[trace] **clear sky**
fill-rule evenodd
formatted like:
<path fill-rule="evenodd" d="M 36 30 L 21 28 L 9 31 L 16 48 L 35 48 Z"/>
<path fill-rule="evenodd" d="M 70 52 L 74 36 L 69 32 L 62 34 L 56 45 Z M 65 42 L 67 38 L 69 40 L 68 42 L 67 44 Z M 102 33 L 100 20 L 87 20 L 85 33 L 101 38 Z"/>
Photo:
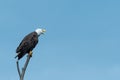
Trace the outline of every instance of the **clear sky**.
<path fill-rule="evenodd" d="M 30 61 L 25 76 L 25 80 L 120 80 L 120 0 L 0 0 L 0 66 L 0 80 L 18 80 L 19 78 L 16 67 L 16 59 L 14 59 L 16 47 L 17 47 L 24 36 L 33 31 L 38 27 L 47 29 L 45 35 L 40 36 L 38 45 L 36 47 L 33 52 L 33 56 Z M 19 61 L 22 66 L 26 57 Z"/>

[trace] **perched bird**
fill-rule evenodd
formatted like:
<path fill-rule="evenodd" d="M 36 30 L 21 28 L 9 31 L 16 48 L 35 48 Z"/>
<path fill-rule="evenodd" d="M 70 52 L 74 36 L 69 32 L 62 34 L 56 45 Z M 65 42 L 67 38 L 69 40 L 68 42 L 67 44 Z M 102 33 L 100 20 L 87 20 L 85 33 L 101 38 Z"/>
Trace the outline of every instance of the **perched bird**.
<path fill-rule="evenodd" d="M 14 57 L 17 58 L 18 56 L 18 60 L 22 58 L 24 55 L 28 53 L 31 57 L 32 55 L 32 50 L 34 49 L 38 42 L 38 38 L 42 33 L 43 35 L 46 30 L 45 29 L 41 29 L 39 28 L 37 29 L 33 32 L 29 33 L 31 34 L 26 35 L 19 45 L 16 50 L 17 55 Z"/>

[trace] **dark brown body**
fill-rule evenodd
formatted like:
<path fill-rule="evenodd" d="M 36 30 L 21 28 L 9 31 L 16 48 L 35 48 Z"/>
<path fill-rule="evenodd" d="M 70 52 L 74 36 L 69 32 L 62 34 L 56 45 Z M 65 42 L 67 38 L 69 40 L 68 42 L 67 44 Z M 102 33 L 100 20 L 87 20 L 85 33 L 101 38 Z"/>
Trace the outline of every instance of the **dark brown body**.
<path fill-rule="evenodd" d="M 34 49 L 38 42 L 38 36 L 36 32 L 33 32 L 31 33 L 24 37 L 24 38 L 17 48 L 16 51 L 16 53 L 19 54 L 15 57 L 18 57 L 18 60 L 21 59 L 24 55 L 28 53 Z"/>

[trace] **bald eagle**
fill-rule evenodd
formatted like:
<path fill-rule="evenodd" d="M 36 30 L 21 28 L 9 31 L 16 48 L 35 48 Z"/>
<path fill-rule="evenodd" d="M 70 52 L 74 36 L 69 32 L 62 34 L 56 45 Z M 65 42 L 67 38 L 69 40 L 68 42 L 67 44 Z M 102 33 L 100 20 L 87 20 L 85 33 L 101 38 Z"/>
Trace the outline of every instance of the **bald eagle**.
<path fill-rule="evenodd" d="M 45 29 L 36 29 L 35 31 L 30 33 L 24 37 L 24 38 L 19 45 L 16 50 L 17 55 L 14 57 L 17 58 L 18 56 L 18 60 L 22 58 L 24 55 L 28 53 L 28 54 L 32 52 L 33 48 L 34 49 L 38 42 L 38 37 L 45 32 Z"/>

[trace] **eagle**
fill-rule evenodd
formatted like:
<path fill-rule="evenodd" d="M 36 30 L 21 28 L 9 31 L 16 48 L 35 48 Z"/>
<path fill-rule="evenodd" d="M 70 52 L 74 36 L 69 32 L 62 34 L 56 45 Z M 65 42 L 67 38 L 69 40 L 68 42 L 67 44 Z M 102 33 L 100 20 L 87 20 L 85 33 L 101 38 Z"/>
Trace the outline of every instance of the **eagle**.
<path fill-rule="evenodd" d="M 34 49 L 38 42 L 38 38 L 42 33 L 43 35 L 46 30 L 45 29 L 41 29 L 39 28 L 34 31 L 25 36 L 19 45 L 16 50 L 17 55 L 14 57 L 19 59 L 17 60 L 19 60 L 26 54 L 30 54 L 28 55 L 32 56 L 32 50 Z"/>

